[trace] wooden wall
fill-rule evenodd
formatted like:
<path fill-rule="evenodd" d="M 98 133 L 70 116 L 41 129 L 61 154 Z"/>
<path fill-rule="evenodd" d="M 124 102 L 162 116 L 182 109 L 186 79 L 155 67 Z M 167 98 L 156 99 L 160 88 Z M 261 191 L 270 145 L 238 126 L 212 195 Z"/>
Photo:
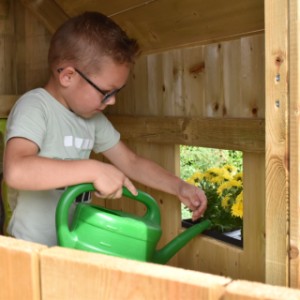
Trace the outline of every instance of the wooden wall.
<path fill-rule="evenodd" d="M 1 283 L 0 298 L 14 300 L 24 299 L 43 300 L 65 300 L 120 299 L 186 299 L 225 300 L 256 300 L 260 299 L 281 300 L 295 300 L 300 298 L 300 290 L 283 287 L 278 287 L 250 281 L 233 280 L 229 277 L 219 276 L 177 268 L 130 260 L 58 247 L 48 248 L 44 246 L 7 237 L 0 237 L 0 277 Z"/>
<path fill-rule="evenodd" d="M 217 274 L 223 274 L 236 278 L 242 278 L 260 281 L 265 280 L 265 237 L 264 232 L 265 222 L 264 147 L 265 82 L 264 77 L 264 34 L 251 36 L 202 46 L 175 50 L 144 56 L 137 62 L 130 81 L 118 98 L 117 105 L 110 108 L 111 119 L 121 130 L 124 138 L 128 137 L 136 150 L 141 154 L 157 161 L 172 171 L 178 170 L 179 159 L 177 150 L 178 144 L 185 144 L 228 149 L 242 150 L 244 155 L 244 193 L 245 204 L 244 233 L 245 241 L 243 250 L 206 237 L 198 237 L 181 251 L 173 264 L 185 268 Z M 160 203 L 164 224 L 164 233 L 161 244 L 165 244 L 182 230 L 179 216 L 180 205 L 176 198 L 154 191 L 149 191 Z M 246 132 L 235 133 L 235 129 L 241 128 L 247 121 L 248 125 Z M 175 124 L 182 118 L 186 121 L 184 129 Z M 197 123 L 195 131 L 187 129 L 193 122 Z M 183 129 L 186 138 L 180 137 Z M 226 125 L 233 121 L 232 128 Z M 249 134 L 250 127 L 255 131 Z M 251 138 L 246 142 L 247 135 Z M 136 116 L 142 116 L 138 120 Z"/>

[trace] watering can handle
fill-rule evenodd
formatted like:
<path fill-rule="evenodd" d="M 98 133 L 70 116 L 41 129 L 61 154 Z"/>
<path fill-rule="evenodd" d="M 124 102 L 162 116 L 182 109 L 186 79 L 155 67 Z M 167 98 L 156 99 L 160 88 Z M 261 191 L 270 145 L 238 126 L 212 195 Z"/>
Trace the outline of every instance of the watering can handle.
<path fill-rule="evenodd" d="M 92 191 L 97 191 L 92 183 L 84 183 L 82 184 L 75 185 L 67 188 L 62 195 L 58 203 L 56 211 L 56 226 L 58 230 L 68 231 L 68 218 L 69 210 L 72 204 L 75 200 L 77 196 L 81 195 L 82 193 Z M 148 194 L 142 191 L 138 190 L 138 195 L 136 196 L 131 193 L 126 187 L 123 187 L 123 196 L 139 201 L 147 207 L 147 210 L 143 218 L 151 222 L 154 221 L 160 226 L 160 212 L 159 207 L 156 201 Z"/>

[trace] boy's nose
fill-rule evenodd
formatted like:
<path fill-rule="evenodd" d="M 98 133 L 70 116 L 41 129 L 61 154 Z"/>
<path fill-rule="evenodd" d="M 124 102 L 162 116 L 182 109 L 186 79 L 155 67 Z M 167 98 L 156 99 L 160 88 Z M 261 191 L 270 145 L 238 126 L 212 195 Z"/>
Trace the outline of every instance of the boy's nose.
<path fill-rule="evenodd" d="M 116 96 L 115 95 L 111 95 L 113 96 L 109 97 L 105 103 L 107 105 L 114 105 L 116 101 Z"/>

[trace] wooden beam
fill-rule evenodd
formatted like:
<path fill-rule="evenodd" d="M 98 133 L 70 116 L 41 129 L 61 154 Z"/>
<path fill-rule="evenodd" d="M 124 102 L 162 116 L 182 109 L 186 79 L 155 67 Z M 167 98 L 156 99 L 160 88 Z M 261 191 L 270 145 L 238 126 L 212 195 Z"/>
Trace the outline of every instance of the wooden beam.
<path fill-rule="evenodd" d="M 12 107 L 16 101 L 19 97 L 19 95 L 0 95 L 0 118 L 7 118 Z"/>
<path fill-rule="evenodd" d="M 58 4 L 57 6 L 57 2 L 52 0 L 21 0 L 24 6 L 34 13 L 38 19 L 42 22 L 44 26 L 48 29 L 50 33 L 54 33 L 59 26 L 69 18 L 69 16 L 64 12 Z"/>
<path fill-rule="evenodd" d="M 289 67 L 289 89 L 290 93 L 289 97 L 290 111 L 289 143 L 290 159 L 289 168 L 290 166 L 290 186 L 289 190 L 290 194 L 290 205 L 289 209 L 290 215 L 290 247 L 289 251 L 290 267 L 290 286 L 296 288 L 300 288 L 300 259 L 299 255 L 300 251 L 300 172 L 300 127 L 299 118 L 300 96 L 300 29 L 299 25 L 300 11 L 300 4 L 298 0 L 290 0 L 289 3 L 289 56 L 290 60 Z"/>
<path fill-rule="evenodd" d="M 288 59 L 288 11 L 290 10 L 288 0 L 265 0 L 265 49 L 266 117 L 266 234 L 266 283 L 287 286 L 289 285 L 288 244 L 289 238 L 288 234 L 289 230 L 288 204 L 289 200 L 289 170 L 288 128 L 288 90 L 289 72 L 288 67 L 289 63 Z"/>
<path fill-rule="evenodd" d="M 117 129 L 121 132 L 122 138 L 129 140 L 153 143 L 162 143 L 181 144 L 215 148 L 224 149 L 228 149 L 252 152 L 265 152 L 264 119 L 231 119 L 172 117 L 155 117 L 115 116 L 109 115 L 108 117 Z"/>

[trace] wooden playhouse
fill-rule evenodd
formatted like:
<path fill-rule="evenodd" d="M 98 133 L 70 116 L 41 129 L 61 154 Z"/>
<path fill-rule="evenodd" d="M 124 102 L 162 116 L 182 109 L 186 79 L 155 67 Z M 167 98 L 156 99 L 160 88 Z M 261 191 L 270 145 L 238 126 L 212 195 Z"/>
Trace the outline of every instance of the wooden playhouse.
<path fill-rule="evenodd" d="M 32 88 L 43 85 L 47 79 L 47 53 L 50 37 L 57 27 L 69 17 L 88 10 L 97 10 L 109 15 L 131 36 L 138 39 L 143 52 L 136 64 L 126 87 L 118 97 L 118 103 L 106 113 L 128 144 L 139 153 L 154 160 L 171 171 L 179 173 L 179 145 L 187 145 L 243 151 L 244 185 L 244 239 L 242 248 L 202 235 L 194 239 L 171 260 L 168 266 L 141 263 L 56 247 L 52 248 L 0 236 L 0 257 L 1 299 L 64 299 L 91 299 L 96 295 L 105 299 L 163 299 L 188 297 L 192 299 L 256 299 L 300 299 L 299 256 L 300 239 L 299 204 L 300 195 L 299 152 L 300 133 L 299 126 L 299 80 L 300 4 L 298 0 L 211 0 L 115 0 L 111 1 L 49 0 L 0 0 L 0 115 L 4 120 L 19 95 Z M 180 202 L 169 195 L 142 187 L 157 200 L 161 208 L 163 233 L 161 244 L 165 244 L 182 231 Z M 141 211 L 140 206 L 133 207 L 126 200 L 113 203 L 115 208 Z M 122 292 L 115 290 L 116 282 Z"/>

